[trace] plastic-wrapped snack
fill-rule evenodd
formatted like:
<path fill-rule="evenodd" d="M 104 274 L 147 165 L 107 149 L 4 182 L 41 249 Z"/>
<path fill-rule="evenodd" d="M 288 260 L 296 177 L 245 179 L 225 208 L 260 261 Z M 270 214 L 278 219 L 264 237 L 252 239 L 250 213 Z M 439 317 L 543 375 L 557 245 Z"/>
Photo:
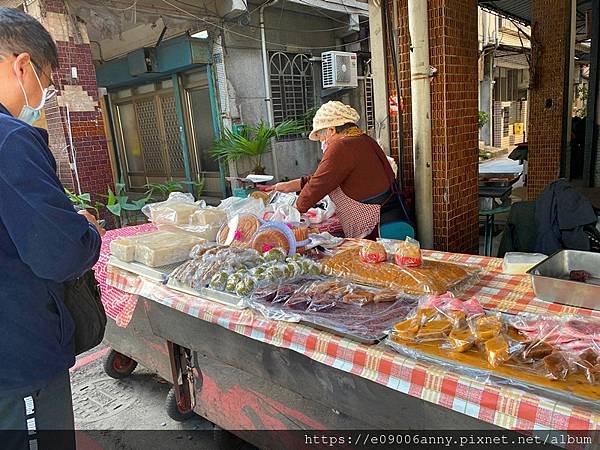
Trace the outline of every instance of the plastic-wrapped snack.
<path fill-rule="evenodd" d="M 235 274 L 230 275 L 225 286 L 225 291 L 229 293 L 236 293 L 237 287 L 239 283 L 243 281 L 244 277 L 243 274 L 237 273 L 233 273 Z"/>
<path fill-rule="evenodd" d="M 229 276 L 227 272 L 223 271 L 221 271 L 212 276 L 212 277 L 209 283 L 209 288 L 221 291 L 225 290 Z"/>
<path fill-rule="evenodd" d="M 394 259 L 397 265 L 404 267 L 420 267 L 423 263 L 420 247 L 420 243 L 414 239 L 407 237 L 405 241 L 398 244 L 398 247 L 394 255 Z"/>
<path fill-rule="evenodd" d="M 392 302 L 396 301 L 399 297 L 399 293 L 395 291 L 388 289 L 379 289 L 375 294 L 373 298 L 374 303 Z"/>
<path fill-rule="evenodd" d="M 444 340 L 448 335 L 452 328 L 452 325 L 450 321 L 446 319 L 438 319 L 436 320 L 432 320 L 422 325 L 417 333 L 416 338 L 419 342 L 435 341 Z"/>
<path fill-rule="evenodd" d="M 224 224 L 218 233 L 217 238 L 217 242 L 222 245 L 241 246 L 249 246 L 254 236 L 261 224 L 259 220 L 256 216 L 249 214 L 242 214 L 231 217 L 226 224 Z"/>
<path fill-rule="evenodd" d="M 361 247 L 359 255 L 362 262 L 369 263 L 379 263 L 387 261 L 387 254 L 385 249 L 383 245 L 379 243 L 375 242 L 366 242 Z"/>
<path fill-rule="evenodd" d="M 600 357 L 597 352 L 590 348 L 581 353 L 576 359 L 574 363 L 577 369 L 583 371 L 587 380 L 591 384 L 595 384 L 600 383 Z"/>
<path fill-rule="evenodd" d="M 502 329 L 503 324 L 500 318 L 496 316 L 485 316 L 476 319 L 472 324 L 473 333 L 475 336 L 478 342 L 484 342 L 489 340 L 499 335 Z"/>
<path fill-rule="evenodd" d="M 227 220 L 227 216 L 225 212 L 218 208 L 212 207 L 205 207 L 199 209 L 192 214 L 189 219 L 189 224 L 182 227 L 182 229 L 200 236 L 209 241 L 214 242 L 220 229 Z"/>
<path fill-rule="evenodd" d="M 265 254 L 264 252 L 264 257 L 265 261 L 272 262 L 282 262 L 286 260 L 287 253 L 285 249 L 279 248 L 271 248 L 273 249 L 269 249 Z"/>
<path fill-rule="evenodd" d="M 415 319 L 420 326 L 432 320 L 435 320 L 439 315 L 439 311 L 434 308 L 419 308 L 416 313 Z"/>
<path fill-rule="evenodd" d="M 158 238 L 139 240 L 136 242 L 135 255 L 135 260 L 140 263 L 150 267 L 161 267 L 188 259 L 189 253 L 193 247 L 203 240 L 184 233 L 166 233 L 166 235 Z"/>
<path fill-rule="evenodd" d="M 110 245 L 111 254 L 120 260 L 124 262 L 133 262 L 135 259 L 135 249 L 136 247 L 135 240 L 130 238 L 122 238 L 120 239 L 116 239 L 111 242 Z"/>
<path fill-rule="evenodd" d="M 521 356 L 524 361 L 535 361 L 540 360 L 553 353 L 556 349 L 551 345 L 546 342 L 542 341 L 536 341 L 527 346 L 523 352 Z"/>
<path fill-rule="evenodd" d="M 420 327 L 420 325 L 416 319 L 412 318 L 398 323 L 394 325 L 391 336 L 393 340 L 400 342 L 414 342 Z"/>
<path fill-rule="evenodd" d="M 343 295 L 342 300 L 345 303 L 361 306 L 374 302 L 375 293 L 365 289 L 356 287 L 349 285 L 346 289 L 346 293 Z"/>
<path fill-rule="evenodd" d="M 288 256 L 296 253 L 296 240 L 291 230 L 285 224 L 276 222 L 271 222 L 261 226 L 256 233 L 252 241 L 252 248 L 260 252 L 265 253 L 276 248 L 283 249 Z"/>
<path fill-rule="evenodd" d="M 485 352 L 489 365 L 494 368 L 498 367 L 510 359 L 509 345 L 505 338 L 501 335 L 496 335 L 496 336 L 484 342 L 484 346 Z"/>
<path fill-rule="evenodd" d="M 565 380 L 569 374 L 569 370 L 570 366 L 567 357 L 565 353 L 558 351 L 543 358 L 543 366 L 545 370 L 546 377 L 552 380 Z"/>
<path fill-rule="evenodd" d="M 475 337 L 469 328 L 457 329 L 455 328 L 450 332 L 449 337 L 449 341 L 450 347 L 452 351 L 460 353 L 464 352 L 468 350 L 474 345 L 475 341 Z"/>
<path fill-rule="evenodd" d="M 206 242 L 197 245 L 191 250 L 189 255 L 191 259 L 198 259 L 202 257 L 206 253 L 210 250 L 223 248 L 223 247 L 213 242 Z"/>
<path fill-rule="evenodd" d="M 508 326 L 506 331 L 506 335 L 508 339 L 515 343 L 523 344 L 527 344 L 531 342 L 529 337 L 516 328 L 512 326 Z"/>
<path fill-rule="evenodd" d="M 256 281 L 252 277 L 246 276 L 236 285 L 235 294 L 241 297 L 247 297 L 253 292 L 256 287 Z"/>
<path fill-rule="evenodd" d="M 206 205 L 202 202 L 195 202 L 193 194 L 178 192 L 172 192 L 166 201 L 148 204 L 142 208 L 142 212 L 154 223 L 158 225 L 173 225 L 175 226 L 188 224 L 191 216 L 201 207 Z"/>
<path fill-rule="evenodd" d="M 443 294 L 460 283 L 466 281 L 475 274 L 476 270 L 460 265 L 433 260 L 425 260 L 422 266 L 417 268 L 402 268 L 394 264 L 384 262 L 377 264 L 364 263 L 359 259 L 360 248 L 354 247 L 343 251 L 325 260 L 323 264 L 324 271 L 327 275 L 345 278 L 357 283 L 377 287 L 388 288 L 411 295 L 434 294 Z"/>

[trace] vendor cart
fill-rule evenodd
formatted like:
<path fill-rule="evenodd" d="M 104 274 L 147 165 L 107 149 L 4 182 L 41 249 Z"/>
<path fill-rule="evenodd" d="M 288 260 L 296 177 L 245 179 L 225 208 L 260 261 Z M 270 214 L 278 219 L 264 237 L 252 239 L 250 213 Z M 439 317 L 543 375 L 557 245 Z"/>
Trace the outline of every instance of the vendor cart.
<path fill-rule="evenodd" d="M 194 412 L 260 447 L 290 447 L 289 436 L 278 433 L 249 433 L 250 430 L 292 430 L 429 429 L 596 430 L 600 425 L 600 412 L 550 390 L 530 390 L 518 384 L 500 384 L 400 355 L 385 345 L 367 345 L 301 324 L 266 319 L 249 309 L 237 309 L 174 290 L 161 283 L 108 265 L 104 268 L 102 281 L 109 292 L 119 292 L 125 301 L 122 309 L 107 330 L 106 340 L 115 351 L 153 370 L 174 385 L 169 400 L 170 414 L 181 421 Z M 546 303 L 535 298 L 529 278 L 521 275 L 505 275 L 500 272 L 501 259 L 427 251 L 427 257 L 479 266 L 484 270 L 478 283 L 462 294 L 467 297 L 477 296 L 485 308 L 515 314 L 523 312 L 575 312 L 572 307 Z M 600 316 L 595 310 L 576 310 L 583 315 Z"/>

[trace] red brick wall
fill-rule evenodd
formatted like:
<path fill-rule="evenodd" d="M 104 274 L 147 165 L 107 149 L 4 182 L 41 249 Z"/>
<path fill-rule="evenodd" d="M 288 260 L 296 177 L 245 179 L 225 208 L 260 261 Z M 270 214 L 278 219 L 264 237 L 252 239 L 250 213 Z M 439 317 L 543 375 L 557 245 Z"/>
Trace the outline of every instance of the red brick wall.
<path fill-rule="evenodd" d="M 567 113 L 568 93 L 564 88 L 568 70 L 567 41 L 569 34 L 570 0 L 532 0 L 532 60 L 534 67 L 529 105 L 530 113 L 528 141 L 529 147 L 529 155 L 527 197 L 532 201 L 539 195 L 546 185 L 559 178 L 561 154 L 563 150 L 563 131 Z"/>
<path fill-rule="evenodd" d="M 72 140 L 82 192 L 92 193 L 94 199 L 102 201 L 100 195 L 105 194 L 108 187 L 114 184 L 104 129 L 102 113 L 100 108 L 92 105 L 92 101 L 98 102 L 98 95 L 95 70 L 93 65 L 91 49 L 84 36 L 75 31 L 75 36 L 70 37 L 69 42 L 57 41 L 59 56 L 59 68 L 53 75 L 61 96 L 65 97 L 65 87 L 80 86 L 83 94 L 91 97 L 88 102 L 89 106 L 86 111 L 79 111 L 71 105 L 68 115 L 66 107 L 59 107 L 55 100 L 47 112 L 47 121 L 51 147 L 59 165 L 59 175 L 65 186 L 73 190 L 77 190 L 77 184 L 68 166 L 68 162 L 64 149 Z M 42 6 L 42 14 L 50 13 L 67 14 L 63 0 L 44 0 Z M 71 67 L 77 67 L 77 78 L 73 79 L 71 75 Z M 65 27 L 68 27 L 69 17 L 65 16 Z M 70 29 L 75 29 L 72 23 Z"/>
<path fill-rule="evenodd" d="M 477 0 L 429 0 L 429 13 L 430 62 L 438 71 L 431 85 L 433 176 L 434 244 L 436 249 L 472 253 L 478 253 L 478 200 L 477 181 L 478 159 L 478 87 Z M 410 184 L 414 183 L 412 175 L 412 150 L 410 104 L 410 69 L 407 1 L 399 0 L 398 47 L 401 83 L 401 93 L 405 104 L 404 129 L 405 156 L 407 160 L 407 178 Z M 390 91 L 395 91 L 391 59 L 388 64 Z M 397 129 L 392 124 L 392 148 L 397 152 Z"/>

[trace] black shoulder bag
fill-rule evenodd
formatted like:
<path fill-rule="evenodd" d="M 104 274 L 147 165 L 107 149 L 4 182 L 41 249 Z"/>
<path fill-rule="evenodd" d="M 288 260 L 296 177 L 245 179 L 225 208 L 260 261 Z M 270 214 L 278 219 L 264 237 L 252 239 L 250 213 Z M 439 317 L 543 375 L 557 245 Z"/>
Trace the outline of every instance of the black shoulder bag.
<path fill-rule="evenodd" d="M 101 294 L 100 287 L 94 275 L 94 271 L 90 269 L 78 278 L 64 283 L 65 296 L 64 300 L 74 322 L 75 326 L 74 342 L 76 355 L 83 353 L 99 345 L 103 339 L 107 320 L 106 314 L 101 299 Z"/>

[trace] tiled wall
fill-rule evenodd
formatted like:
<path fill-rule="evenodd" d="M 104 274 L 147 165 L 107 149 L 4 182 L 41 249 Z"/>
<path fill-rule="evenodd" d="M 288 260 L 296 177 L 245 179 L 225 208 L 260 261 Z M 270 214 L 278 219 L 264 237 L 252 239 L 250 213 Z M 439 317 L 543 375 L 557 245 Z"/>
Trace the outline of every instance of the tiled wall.
<path fill-rule="evenodd" d="M 533 35 L 532 58 L 535 70 L 529 100 L 530 114 L 528 143 L 529 147 L 529 155 L 527 196 L 530 201 L 539 195 L 546 185 L 559 177 L 564 121 L 566 117 L 565 103 L 568 95 L 564 88 L 565 77 L 568 77 L 567 50 L 570 2 L 566 0 L 532 0 L 532 31 Z"/>
<path fill-rule="evenodd" d="M 477 21 L 478 13 L 476 0 L 429 0 L 429 11 L 430 64 L 438 70 L 431 84 L 433 173 L 434 243 L 436 249 L 472 253 L 478 253 L 478 193 L 477 182 L 478 160 L 478 60 Z M 413 185 L 410 103 L 410 72 L 407 0 L 399 0 L 398 47 L 401 84 L 401 92 L 404 102 L 404 135 L 406 170 L 406 179 Z M 396 153 L 398 144 L 396 126 L 392 123 L 392 147 Z M 390 91 L 395 91 L 393 80 L 393 69 L 390 58 L 388 66 Z"/>
<path fill-rule="evenodd" d="M 510 150 L 516 145 L 526 141 L 527 113 L 527 101 L 516 101 L 512 102 L 493 102 L 493 146 L 499 148 Z M 508 136 L 504 136 L 504 122 L 503 109 L 510 108 L 510 116 L 515 120 L 509 120 Z M 524 124 L 524 134 L 514 134 L 513 125 L 514 122 L 519 122 Z"/>
<path fill-rule="evenodd" d="M 63 0 L 41 0 L 39 11 L 41 21 L 56 41 L 59 54 L 59 68 L 53 75 L 56 86 L 60 91 L 58 96 L 46 110 L 46 120 L 50 137 L 50 146 L 59 164 L 59 176 L 66 187 L 76 191 L 77 184 L 69 166 L 68 154 L 70 153 L 70 143 L 72 140 L 82 192 L 92 193 L 99 201 L 98 196 L 107 192 L 107 187 L 113 185 L 113 180 L 101 110 L 98 105 L 98 95 L 95 72 L 90 45 L 84 24 L 76 24 L 69 17 Z M 71 67 L 77 67 L 77 78 L 71 78 Z"/>

